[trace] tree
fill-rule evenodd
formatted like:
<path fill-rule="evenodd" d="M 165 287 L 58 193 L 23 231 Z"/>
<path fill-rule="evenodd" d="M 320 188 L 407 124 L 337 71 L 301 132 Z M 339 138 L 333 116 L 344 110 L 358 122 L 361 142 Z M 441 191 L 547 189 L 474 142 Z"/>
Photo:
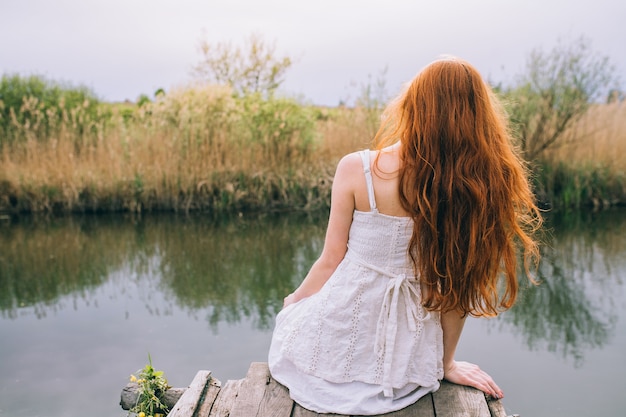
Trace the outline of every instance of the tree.
<path fill-rule="evenodd" d="M 194 75 L 198 78 L 205 81 L 229 85 L 237 93 L 243 95 L 258 93 L 270 95 L 279 87 L 284 80 L 285 73 L 293 63 L 289 57 L 277 57 L 275 50 L 275 44 L 268 44 L 259 34 L 252 34 L 246 41 L 244 47 L 236 46 L 229 42 L 211 43 L 207 40 L 201 40 L 199 46 L 202 58 L 199 64 L 194 67 Z"/>
<path fill-rule="evenodd" d="M 589 40 L 581 37 L 570 45 L 560 43 L 548 53 L 538 49 L 530 54 L 526 66 L 526 73 L 519 78 L 516 86 L 503 90 L 512 124 L 518 136 L 522 150 L 529 161 L 537 159 L 547 149 L 559 144 L 568 128 L 583 116 L 591 104 L 605 97 L 607 93 L 618 81 L 615 75 L 615 67 L 609 62 L 609 58 L 592 51 Z"/>

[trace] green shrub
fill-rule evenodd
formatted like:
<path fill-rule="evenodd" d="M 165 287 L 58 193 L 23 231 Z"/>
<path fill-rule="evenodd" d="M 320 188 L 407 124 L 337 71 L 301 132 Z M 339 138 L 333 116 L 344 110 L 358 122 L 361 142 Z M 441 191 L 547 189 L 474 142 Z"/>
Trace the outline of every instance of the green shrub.
<path fill-rule="evenodd" d="M 233 124 L 237 117 L 236 104 L 229 87 L 204 84 L 198 84 L 170 91 L 167 95 L 163 94 L 157 95 L 155 101 L 144 103 L 140 109 L 137 124 L 149 129 L 153 129 L 157 133 L 164 133 L 170 135 L 171 140 L 184 147 L 203 144 L 212 145 L 230 135 Z"/>
<path fill-rule="evenodd" d="M 264 158 L 289 164 L 291 158 L 308 156 L 315 143 L 315 127 L 316 115 L 314 111 L 292 99 L 272 96 L 266 97 L 259 93 L 240 96 L 233 93 L 232 89 L 226 86 L 203 84 L 197 84 L 158 96 L 154 102 L 145 103 L 140 109 L 137 124 L 154 130 L 155 134 L 166 134 L 175 145 L 175 148 L 185 153 L 200 146 L 209 146 L 216 152 L 227 151 L 237 153 L 244 149 L 256 152 L 260 161 Z"/>
<path fill-rule="evenodd" d="M 39 140 L 45 140 L 64 121 L 78 130 L 82 133 L 88 129 L 89 122 L 97 118 L 99 101 L 93 92 L 84 86 L 76 87 L 49 81 L 42 77 L 38 76 L 3 75 L 0 81 L 0 148 L 6 142 L 24 139 L 26 137 L 32 137 Z"/>
<path fill-rule="evenodd" d="M 537 167 L 535 174 L 535 182 L 536 192 L 541 204 L 556 210 L 580 209 L 586 207 L 602 208 L 624 203 L 623 199 L 626 188 L 626 177 L 622 174 L 616 173 L 607 167 L 598 165 L 589 165 L 573 167 L 562 162 L 543 163 Z"/>
<path fill-rule="evenodd" d="M 314 147 L 315 141 L 315 127 L 316 113 L 309 108 L 300 104 L 293 99 L 272 97 L 266 98 L 259 94 L 251 94 L 237 98 L 241 113 L 238 123 L 241 134 L 250 144 L 260 145 L 260 149 L 267 158 L 280 160 L 288 163 L 291 158 L 306 157 Z"/>

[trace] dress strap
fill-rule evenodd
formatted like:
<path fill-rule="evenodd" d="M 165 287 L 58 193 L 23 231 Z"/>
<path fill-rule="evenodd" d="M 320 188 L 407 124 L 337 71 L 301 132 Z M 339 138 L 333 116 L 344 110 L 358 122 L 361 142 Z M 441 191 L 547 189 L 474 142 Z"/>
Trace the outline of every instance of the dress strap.
<path fill-rule="evenodd" d="M 369 202 L 371 211 L 377 211 L 373 185 L 372 176 L 370 166 L 370 151 L 367 149 L 359 152 L 362 160 L 363 166 L 367 187 Z"/>

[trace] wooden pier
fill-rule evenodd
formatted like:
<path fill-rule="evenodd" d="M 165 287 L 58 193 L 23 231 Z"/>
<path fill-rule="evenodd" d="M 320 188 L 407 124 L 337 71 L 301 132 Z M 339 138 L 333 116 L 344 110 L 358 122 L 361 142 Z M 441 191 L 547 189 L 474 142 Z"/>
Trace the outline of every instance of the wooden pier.
<path fill-rule="evenodd" d="M 210 371 L 199 371 L 188 388 L 184 389 L 176 388 L 168 390 L 165 403 L 171 403 L 168 417 L 299 417 L 338 416 L 334 414 L 319 414 L 308 410 L 295 403 L 289 396 L 288 389 L 277 382 L 271 377 L 266 363 L 254 362 L 250 367 L 244 379 L 227 381 L 222 387 L 220 381 L 212 377 Z M 398 411 L 382 415 L 386 417 L 507 417 L 502 402 L 487 397 L 479 390 L 442 381 L 440 389 L 436 392 L 425 396 L 413 405 Z M 136 400 L 137 393 L 133 389 L 133 384 L 128 384 L 122 392 L 121 406 L 128 410 Z"/>

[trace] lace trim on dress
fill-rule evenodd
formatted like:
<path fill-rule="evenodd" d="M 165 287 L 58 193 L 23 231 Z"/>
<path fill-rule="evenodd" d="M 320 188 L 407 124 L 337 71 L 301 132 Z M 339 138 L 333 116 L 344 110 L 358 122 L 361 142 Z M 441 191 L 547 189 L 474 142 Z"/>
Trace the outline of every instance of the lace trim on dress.
<path fill-rule="evenodd" d="M 346 255 L 352 262 L 370 269 L 390 278 L 386 286 L 383 303 L 378 319 L 375 340 L 376 353 L 380 357 L 384 357 L 382 367 L 382 384 L 385 397 L 393 397 L 392 372 L 392 364 L 397 336 L 398 327 L 396 318 L 401 314 L 406 314 L 410 332 L 421 333 L 424 321 L 430 319 L 430 311 L 424 315 L 421 306 L 421 287 L 413 284 L 418 283 L 416 279 L 403 273 L 394 274 L 387 271 L 358 258 L 353 252 L 349 251 Z M 405 312 L 399 311 L 399 300 L 401 296 L 405 307 Z"/>

